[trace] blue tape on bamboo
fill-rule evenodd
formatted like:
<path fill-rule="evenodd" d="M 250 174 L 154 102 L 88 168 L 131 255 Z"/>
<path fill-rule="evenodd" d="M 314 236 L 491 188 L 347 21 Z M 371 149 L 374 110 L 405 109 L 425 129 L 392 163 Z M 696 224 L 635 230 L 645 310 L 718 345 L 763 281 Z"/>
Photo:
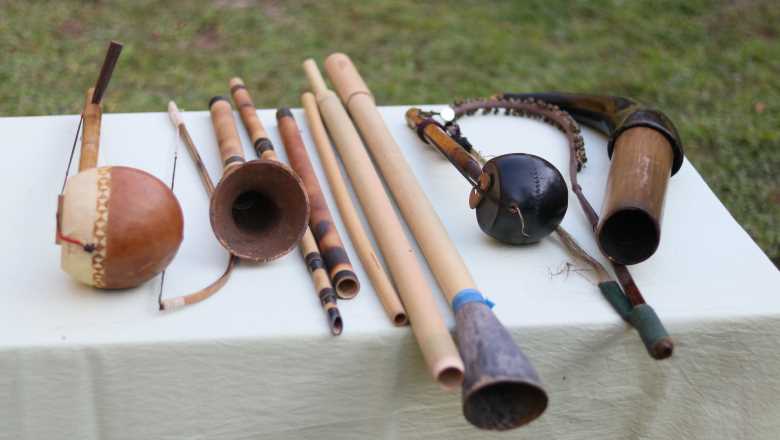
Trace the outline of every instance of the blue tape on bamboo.
<path fill-rule="evenodd" d="M 495 304 L 491 301 L 483 296 L 478 290 L 470 288 L 461 290 L 453 299 L 452 304 L 453 313 L 456 313 L 466 304 L 473 302 L 478 302 L 486 305 L 490 308 L 493 308 Z"/>

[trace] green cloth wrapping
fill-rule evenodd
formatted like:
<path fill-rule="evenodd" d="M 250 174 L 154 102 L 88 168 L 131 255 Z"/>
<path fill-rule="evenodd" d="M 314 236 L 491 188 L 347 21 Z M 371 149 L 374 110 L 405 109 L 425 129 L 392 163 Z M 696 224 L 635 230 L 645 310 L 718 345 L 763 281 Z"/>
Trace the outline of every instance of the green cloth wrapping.
<path fill-rule="evenodd" d="M 646 304 L 639 304 L 631 310 L 629 321 L 637 330 L 648 351 L 652 356 L 655 352 L 654 348 L 662 339 L 669 338 L 669 335 L 652 307 Z"/>
<path fill-rule="evenodd" d="M 600 282 L 598 286 L 604 297 L 623 320 L 631 322 L 630 317 L 633 306 L 623 292 L 618 282 L 614 281 Z"/>

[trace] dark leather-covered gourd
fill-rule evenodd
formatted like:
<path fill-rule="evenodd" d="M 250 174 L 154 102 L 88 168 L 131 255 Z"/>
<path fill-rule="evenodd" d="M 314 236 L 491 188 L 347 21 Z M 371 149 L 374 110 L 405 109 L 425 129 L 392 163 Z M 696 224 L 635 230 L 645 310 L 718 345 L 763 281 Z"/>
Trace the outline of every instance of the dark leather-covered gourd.
<path fill-rule="evenodd" d="M 550 162 L 538 156 L 521 153 L 514 153 L 496 157 L 488 161 L 483 168 L 483 174 L 489 176 L 489 187 L 476 209 L 477 219 L 480 227 L 485 233 L 502 242 L 512 244 L 528 244 L 537 242 L 552 232 L 561 222 L 566 212 L 568 204 L 568 190 L 563 176 Z M 513 211 L 513 207 L 518 208 L 520 215 Z"/>

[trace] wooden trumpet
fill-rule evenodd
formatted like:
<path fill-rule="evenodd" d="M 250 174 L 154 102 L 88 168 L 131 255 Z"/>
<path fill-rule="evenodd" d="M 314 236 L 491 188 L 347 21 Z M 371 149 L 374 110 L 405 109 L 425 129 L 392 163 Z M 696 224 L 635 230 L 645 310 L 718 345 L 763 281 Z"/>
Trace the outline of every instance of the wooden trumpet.
<path fill-rule="evenodd" d="M 632 100 L 621 97 L 556 93 L 529 93 L 525 94 L 504 94 L 504 98 L 519 99 L 537 99 L 553 104 L 570 113 L 577 121 L 595 128 L 608 136 L 608 153 L 612 159 L 601 218 L 596 229 L 598 243 L 604 254 L 614 262 L 627 265 L 639 263 L 653 255 L 660 243 L 661 221 L 665 195 L 669 180 L 682 166 L 684 155 L 681 140 L 673 123 L 663 113 L 643 106 Z"/>
<path fill-rule="evenodd" d="M 165 269 L 175 256 L 183 237 L 183 215 L 177 199 L 167 185 L 152 175 L 134 168 L 119 166 L 97 167 L 101 119 L 102 115 L 101 102 L 122 47 L 119 43 L 112 41 L 95 87 L 88 90 L 82 115 L 83 127 L 79 173 L 69 178 L 60 197 L 57 212 L 57 244 L 61 245 L 61 265 L 64 271 L 83 283 L 99 288 L 114 289 L 134 287 L 153 277 Z"/>
<path fill-rule="evenodd" d="M 455 315 L 458 346 L 465 365 L 465 374 L 463 386 L 463 411 L 466 419 L 479 428 L 498 430 L 512 429 L 530 422 L 543 413 L 547 406 L 548 397 L 535 370 L 490 309 L 490 304 L 477 289 L 467 267 L 421 188 L 377 109 L 370 91 L 350 59 L 345 54 L 335 53 L 326 58 L 325 68 L 341 99 L 345 103 L 379 166 L 403 214 L 423 252 L 441 288 L 451 305 Z"/>
<path fill-rule="evenodd" d="M 289 253 L 300 241 L 308 225 L 309 211 L 309 201 L 301 180 L 289 167 L 276 161 L 263 159 L 246 162 L 229 101 L 225 97 L 213 97 L 209 105 L 212 121 L 218 142 L 224 169 L 224 173 L 211 198 L 210 207 L 210 219 L 213 230 L 220 243 L 233 255 L 254 261 L 265 262 L 276 259 Z"/>

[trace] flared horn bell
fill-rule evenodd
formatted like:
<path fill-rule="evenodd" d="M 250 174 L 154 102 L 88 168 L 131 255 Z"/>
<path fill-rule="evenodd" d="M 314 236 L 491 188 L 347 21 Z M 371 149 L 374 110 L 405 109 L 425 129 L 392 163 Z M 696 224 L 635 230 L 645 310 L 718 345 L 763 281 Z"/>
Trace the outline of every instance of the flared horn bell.
<path fill-rule="evenodd" d="M 542 414 L 547 407 L 548 397 L 534 368 L 514 342 L 511 336 L 487 305 L 477 302 L 470 302 L 462 306 L 455 314 L 459 350 L 465 365 L 465 375 L 462 389 L 463 411 L 465 418 L 474 425 L 482 429 L 495 430 L 508 430 L 527 424 Z"/>
<path fill-rule="evenodd" d="M 220 243 L 230 252 L 239 257 L 259 262 L 271 261 L 287 254 L 294 248 L 303 236 L 309 220 L 309 205 L 308 198 L 300 178 L 286 165 L 271 160 L 254 160 L 240 165 L 231 170 L 222 178 L 211 199 L 210 208 L 210 219 L 213 230 Z"/>

